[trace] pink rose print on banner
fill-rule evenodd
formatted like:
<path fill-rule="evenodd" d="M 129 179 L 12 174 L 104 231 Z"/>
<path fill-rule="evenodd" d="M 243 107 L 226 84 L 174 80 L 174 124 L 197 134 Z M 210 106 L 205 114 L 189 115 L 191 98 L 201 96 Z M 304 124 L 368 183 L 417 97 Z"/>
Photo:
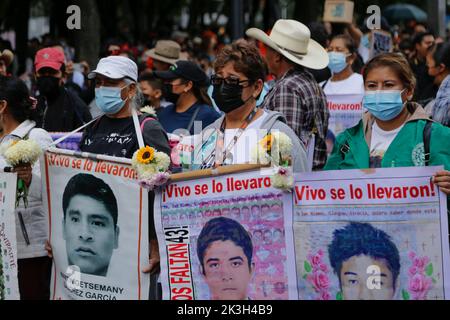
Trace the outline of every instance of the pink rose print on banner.
<path fill-rule="evenodd" d="M 408 270 L 408 290 L 402 290 L 402 295 L 404 300 L 426 300 L 428 292 L 432 289 L 433 285 L 436 281 L 433 278 L 433 265 L 430 261 L 429 257 L 425 256 L 420 258 L 415 252 L 410 252 L 408 256 L 411 262 L 411 265 Z"/>
<path fill-rule="evenodd" d="M 331 296 L 328 290 L 330 286 L 330 281 L 328 275 L 328 266 L 323 262 L 324 254 L 323 250 L 319 250 L 317 253 L 308 255 L 307 259 L 304 263 L 304 268 L 306 272 L 303 278 L 311 285 L 317 294 L 316 300 L 330 300 Z"/>

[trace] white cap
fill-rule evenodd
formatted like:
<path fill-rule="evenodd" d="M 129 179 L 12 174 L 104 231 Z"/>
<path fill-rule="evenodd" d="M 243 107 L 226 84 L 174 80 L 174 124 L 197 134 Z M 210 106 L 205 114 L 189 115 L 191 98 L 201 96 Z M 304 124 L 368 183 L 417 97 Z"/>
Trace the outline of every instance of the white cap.
<path fill-rule="evenodd" d="M 128 58 L 121 56 L 109 56 L 109 57 L 101 59 L 98 64 L 96 69 L 90 73 L 89 72 L 88 79 L 94 79 L 98 73 L 99 74 L 111 79 L 118 79 L 129 78 L 136 82 L 138 81 L 138 68 L 135 62 Z"/>

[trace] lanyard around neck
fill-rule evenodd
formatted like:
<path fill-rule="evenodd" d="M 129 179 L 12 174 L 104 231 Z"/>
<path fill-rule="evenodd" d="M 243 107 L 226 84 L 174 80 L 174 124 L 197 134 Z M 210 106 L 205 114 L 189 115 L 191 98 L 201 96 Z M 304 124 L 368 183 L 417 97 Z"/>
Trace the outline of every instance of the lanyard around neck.
<path fill-rule="evenodd" d="M 215 166 L 216 168 L 222 165 L 231 154 L 231 151 L 255 117 L 259 109 L 256 107 L 246 118 L 241 126 L 238 130 L 225 150 L 225 152 L 223 152 L 225 142 L 225 138 L 226 118 L 222 123 L 216 144 L 215 159 Z M 217 155 L 221 155 L 220 159 Z"/>

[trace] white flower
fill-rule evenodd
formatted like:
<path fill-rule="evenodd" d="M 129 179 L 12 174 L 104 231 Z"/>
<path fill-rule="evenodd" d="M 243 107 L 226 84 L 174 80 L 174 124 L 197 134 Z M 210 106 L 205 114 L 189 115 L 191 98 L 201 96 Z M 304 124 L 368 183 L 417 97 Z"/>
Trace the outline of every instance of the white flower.
<path fill-rule="evenodd" d="M 132 167 L 136 170 L 141 186 L 145 186 L 145 187 L 150 189 L 154 186 L 158 186 L 159 183 L 163 183 L 164 179 L 168 179 L 169 175 L 168 171 L 170 167 L 171 161 L 170 157 L 165 154 L 161 152 L 157 152 L 153 148 L 148 147 L 137 150 L 134 154 L 132 160 Z"/>
<path fill-rule="evenodd" d="M 273 149 L 274 145 L 275 147 L 281 156 L 282 159 L 285 159 L 291 157 L 292 153 L 293 145 L 292 140 L 285 133 L 277 131 L 272 133 L 275 139 Z"/>
<path fill-rule="evenodd" d="M 30 140 L 21 140 L 17 142 L 13 142 L 7 147 L 2 149 L 2 153 L 7 163 L 11 166 L 16 166 L 20 164 L 28 164 L 32 165 L 38 160 L 42 153 L 42 150 L 39 144 L 33 140 L 29 139 Z"/>
<path fill-rule="evenodd" d="M 252 149 L 251 154 L 251 162 L 254 164 L 268 165 L 271 161 L 271 159 L 264 148 L 259 144 L 258 144 Z"/>
<path fill-rule="evenodd" d="M 157 152 L 154 157 L 154 160 L 158 171 L 163 172 L 167 171 L 169 169 L 171 161 L 170 157 L 166 154 L 162 152 Z"/>
<path fill-rule="evenodd" d="M 278 169 L 276 174 L 271 177 L 272 187 L 284 190 L 289 191 L 294 187 L 294 179 L 291 168 L 283 167 L 282 167 Z"/>
<path fill-rule="evenodd" d="M 146 106 L 142 108 L 139 110 L 143 113 L 145 113 L 156 117 L 157 116 L 156 112 L 154 108 L 150 106 Z"/>

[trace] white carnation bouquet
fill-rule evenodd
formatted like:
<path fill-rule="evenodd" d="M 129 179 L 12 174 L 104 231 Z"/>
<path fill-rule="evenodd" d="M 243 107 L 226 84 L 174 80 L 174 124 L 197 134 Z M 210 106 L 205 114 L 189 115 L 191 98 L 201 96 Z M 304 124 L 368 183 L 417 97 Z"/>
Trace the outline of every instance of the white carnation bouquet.
<path fill-rule="evenodd" d="M 267 165 L 271 164 L 274 168 L 275 172 L 271 178 L 273 187 L 289 191 L 294 187 L 294 181 L 292 167 L 292 153 L 293 145 L 291 140 L 285 133 L 279 132 L 273 132 L 264 137 L 254 148 L 252 151 L 251 157 L 253 162 L 263 165 Z"/>
<path fill-rule="evenodd" d="M 35 141 L 31 139 L 26 140 L 20 140 L 12 141 L 9 143 L 3 144 L 0 150 L 0 152 L 9 166 L 14 167 L 25 166 L 29 165 L 33 166 L 38 160 L 42 153 L 42 149 L 40 145 Z M 28 189 L 25 182 L 20 178 L 17 185 L 16 206 L 19 206 L 20 200 L 23 199 L 25 207 L 29 206 L 28 205 Z"/>
<path fill-rule="evenodd" d="M 153 147 L 146 146 L 135 152 L 132 159 L 132 167 L 136 170 L 139 180 L 140 185 L 145 188 L 151 190 L 164 185 L 168 182 L 170 175 L 169 170 L 171 161 L 169 156 L 162 152 L 157 152 Z"/>

